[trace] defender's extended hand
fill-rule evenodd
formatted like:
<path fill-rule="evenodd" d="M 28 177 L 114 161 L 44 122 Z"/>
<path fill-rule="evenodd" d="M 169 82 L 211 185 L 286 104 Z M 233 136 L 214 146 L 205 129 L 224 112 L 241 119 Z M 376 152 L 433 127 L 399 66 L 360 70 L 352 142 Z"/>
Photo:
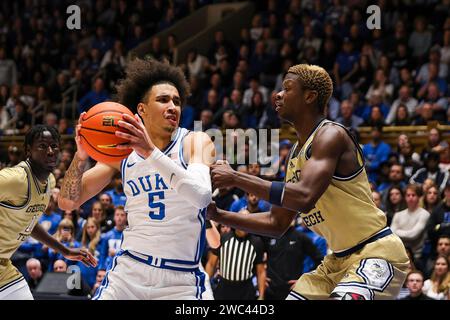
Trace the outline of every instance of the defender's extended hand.
<path fill-rule="evenodd" d="M 81 261 L 84 265 L 92 267 L 96 267 L 98 262 L 95 258 L 88 250 L 84 248 L 78 249 L 68 248 L 68 252 L 63 256 L 66 258 L 73 261 Z"/>
<path fill-rule="evenodd" d="M 215 220 L 215 219 L 218 215 L 217 209 L 216 205 L 214 201 L 212 201 L 208 206 L 207 208 L 207 212 L 206 216 L 208 220 Z"/>
<path fill-rule="evenodd" d="M 147 131 L 141 119 L 137 114 L 133 117 L 127 114 L 123 114 L 122 119 L 118 123 L 119 126 L 129 131 L 127 133 L 118 131 L 115 132 L 116 136 L 123 138 L 130 142 L 116 146 L 117 149 L 128 149 L 133 148 L 141 157 L 148 158 L 151 154 L 155 147 L 155 146 L 147 132 Z"/>
<path fill-rule="evenodd" d="M 234 176 L 236 172 L 236 171 L 232 169 L 230 165 L 226 162 L 221 162 L 217 161 L 216 164 L 211 165 L 211 176 L 214 188 L 219 188 L 234 187 L 235 185 L 235 181 Z"/>

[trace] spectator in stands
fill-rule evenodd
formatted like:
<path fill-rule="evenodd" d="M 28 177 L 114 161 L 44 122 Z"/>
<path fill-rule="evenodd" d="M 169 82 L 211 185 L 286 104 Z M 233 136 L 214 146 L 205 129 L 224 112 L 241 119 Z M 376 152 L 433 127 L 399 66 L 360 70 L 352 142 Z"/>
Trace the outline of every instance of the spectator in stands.
<path fill-rule="evenodd" d="M 433 184 L 433 185 L 428 188 L 422 199 L 422 207 L 430 213 L 432 213 L 435 208 L 439 205 L 441 201 L 440 194 L 439 190 L 437 186 Z"/>
<path fill-rule="evenodd" d="M 444 199 L 433 211 L 428 222 L 427 228 L 428 234 L 428 238 L 431 242 L 433 247 L 435 247 L 438 238 L 442 235 L 450 235 L 450 182 L 448 182 L 443 193 L 444 193 Z"/>
<path fill-rule="evenodd" d="M 122 40 L 116 40 L 113 47 L 106 52 L 102 59 L 100 64 L 100 68 L 105 68 L 110 77 L 113 77 L 113 79 L 118 79 L 122 74 L 125 69 L 126 65 L 126 58 Z"/>
<path fill-rule="evenodd" d="M 381 140 L 382 126 L 377 126 L 373 128 L 371 133 L 372 141 L 367 144 L 363 145 L 363 153 L 366 160 L 366 168 L 370 181 L 376 181 L 377 179 L 378 172 L 381 163 L 387 160 L 391 150 L 390 146 L 386 143 Z"/>
<path fill-rule="evenodd" d="M 429 122 L 438 120 L 434 113 L 432 105 L 429 103 L 423 103 L 420 108 L 421 109 L 417 109 L 417 113 L 418 113 L 417 117 L 413 121 L 413 125 L 419 126 L 422 125 L 427 125 L 428 123 Z"/>
<path fill-rule="evenodd" d="M 381 193 L 384 198 L 388 197 L 384 195 L 387 194 L 386 190 L 387 191 L 390 187 L 394 186 L 398 186 L 403 189 L 407 186 L 406 185 L 404 174 L 404 169 L 402 165 L 398 164 L 392 164 L 389 169 L 388 181 L 383 183 L 378 186 L 377 191 Z"/>
<path fill-rule="evenodd" d="M 245 128 L 252 128 L 256 129 L 267 128 L 274 128 L 278 127 L 278 123 L 276 114 L 273 108 L 264 103 L 263 96 L 262 92 L 256 91 L 253 95 L 250 106 L 245 106 L 241 112 L 242 123 Z"/>
<path fill-rule="evenodd" d="M 101 255 L 101 259 L 99 259 L 103 261 L 103 266 L 100 266 L 99 269 L 109 270 L 111 266 L 113 258 L 120 249 L 121 242 L 123 231 L 127 226 L 127 214 L 124 209 L 122 205 L 116 207 L 114 214 L 114 228 L 106 233 L 102 235 L 102 240 L 103 246 L 100 253 Z"/>
<path fill-rule="evenodd" d="M 58 128 L 58 132 L 62 135 L 72 135 L 74 134 L 74 130 L 72 125 L 70 125 L 70 121 L 66 118 L 60 118 L 57 126 Z"/>
<path fill-rule="evenodd" d="M 448 65 L 450 64 L 450 30 L 446 29 L 443 35 L 442 47 L 440 49 L 441 63 Z"/>
<path fill-rule="evenodd" d="M 381 194 L 377 191 L 372 191 L 372 198 L 375 204 L 380 210 L 385 211 L 383 203 L 381 198 Z"/>
<path fill-rule="evenodd" d="M 230 211 L 234 212 L 238 212 L 244 209 L 248 210 L 250 213 L 263 212 L 269 211 L 271 206 L 269 203 L 253 194 L 249 193 L 245 193 L 245 195 L 238 200 L 234 201 L 231 205 L 230 207 Z"/>
<path fill-rule="evenodd" d="M 104 216 L 105 218 L 103 222 L 104 223 L 100 222 L 101 227 L 100 229 L 101 233 L 104 233 L 112 229 L 114 225 L 113 219 L 115 207 L 113 203 L 112 202 L 112 197 L 107 193 L 105 192 L 100 194 L 99 199 L 100 202 L 103 208 Z"/>
<path fill-rule="evenodd" d="M 398 108 L 401 104 L 407 108 L 408 116 L 412 117 L 416 115 L 416 109 L 418 105 L 418 100 L 411 96 L 411 88 L 406 85 L 402 85 L 398 91 L 398 99 L 394 100 L 392 104 L 386 119 L 386 124 L 392 124 L 396 118 Z"/>
<path fill-rule="evenodd" d="M 410 35 L 408 41 L 408 45 L 412 52 L 412 56 L 415 60 L 420 62 L 424 57 L 428 51 L 431 46 L 432 40 L 432 36 L 431 31 L 427 30 L 427 26 L 426 21 L 424 17 L 416 17 L 414 20 L 414 31 Z"/>
<path fill-rule="evenodd" d="M 48 112 L 45 116 L 44 124 L 48 126 L 51 126 L 56 128 L 58 123 L 58 118 L 56 114 L 51 112 L 49 114 Z"/>
<path fill-rule="evenodd" d="M 400 237 L 405 245 L 411 248 L 414 254 L 415 259 L 420 259 L 426 235 L 426 225 L 430 216 L 429 212 L 419 206 L 419 201 L 421 193 L 421 188 L 417 185 L 411 184 L 406 187 L 405 195 L 406 199 L 407 209 L 398 212 L 394 215 L 391 226 L 392 231 Z"/>
<path fill-rule="evenodd" d="M 344 100 L 341 102 L 340 109 L 340 116 L 335 121 L 343 125 L 348 128 L 351 128 L 356 129 L 361 125 L 363 124 L 364 120 L 361 118 L 353 114 L 353 104 L 348 100 Z"/>
<path fill-rule="evenodd" d="M 94 218 L 94 219 L 99 225 L 100 231 L 102 227 L 105 231 L 108 227 L 106 220 L 106 215 L 105 208 L 100 201 L 96 201 L 92 204 L 90 217 Z"/>
<path fill-rule="evenodd" d="M 10 87 L 17 84 L 18 76 L 17 68 L 16 63 L 14 60 L 10 59 L 7 58 L 6 54 L 6 50 L 4 47 L 0 47 L 0 85 L 4 85 L 4 84 Z"/>
<path fill-rule="evenodd" d="M 30 129 L 32 120 L 31 114 L 27 112 L 28 107 L 22 99 L 19 99 L 14 102 L 14 115 L 10 121 L 11 127 L 11 134 L 17 134 L 22 135 L 26 133 Z M 8 134 L 8 131 L 4 132 Z"/>
<path fill-rule="evenodd" d="M 88 110 L 93 106 L 97 104 L 105 101 L 109 99 L 110 97 L 109 93 L 105 89 L 104 80 L 98 76 L 95 80 L 93 84 L 92 90 L 80 99 L 78 107 L 78 112 L 81 113 Z"/>
<path fill-rule="evenodd" d="M 416 82 L 419 84 L 423 84 L 433 79 L 435 76 L 430 78 L 430 65 L 434 63 L 437 68 L 438 72 L 436 76 L 442 79 L 446 79 L 448 75 L 448 65 L 441 60 L 441 55 L 439 47 L 433 47 L 429 52 L 429 61 L 421 66 L 419 71 L 416 77 Z M 432 70 L 433 72 L 436 70 Z"/>
<path fill-rule="evenodd" d="M 436 152 L 440 154 L 442 154 L 449 146 L 448 142 L 446 140 L 442 139 L 440 131 L 436 128 L 431 128 L 428 134 L 428 139 L 427 144 L 424 148 L 421 155 L 422 158 L 425 158 L 426 155 L 431 152 Z"/>
<path fill-rule="evenodd" d="M 42 266 L 41 268 L 41 263 L 38 259 L 32 258 L 30 258 L 26 263 L 27 272 L 29 277 L 27 281 L 31 291 L 32 293 L 36 289 L 42 279 L 43 275 Z"/>
<path fill-rule="evenodd" d="M 424 97 L 417 109 L 418 112 L 424 104 L 429 103 L 433 110 L 434 119 L 440 121 L 441 123 L 445 123 L 447 117 L 448 102 L 446 97 L 441 97 L 442 93 L 435 82 L 430 82 L 429 84 L 425 85 L 419 90 L 418 95 L 420 97 L 422 97 L 421 93 L 426 92 Z M 421 91 L 425 89 L 427 91 Z"/>
<path fill-rule="evenodd" d="M 206 71 L 207 71 L 209 67 L 209 63 L 208 59 L 204 56 L 198 53 L 196 49 L 192 48 L 193 49 L 190 49 L 187 55 L 187 65 L 190 78 L 191 77 L 195 77 L 200 79 L 204 79 L 206 75 Z"/>
<path fill-rule="evenodd" d="M 59 224 L 57 230 L 55 234 L 55 238 L 59 241 L 65 246 L 71 248 L 79 248 L 81 247 L 80 243 L 75 240 L 74 226 L 71 220 L 67 219 L 63 219 Z M 48 249 L 49 263 L 49 271 L 52 271 L 54 261 L 61 260 L 65 261 L 68 265 L 72 265 L 77 263 L 66 259 L 60 253 L 56 253 L 52 248 Z"/>
<path fill-rule="evenodd" d="M 207 109 L 212 111 L 214 113 L 218 111 L 221 107 L 221 102 L 219 98 L 219 93 L 214 89 L 209 89 L 207 92 L 206 99 L 205 103 L 204 101 L 203 109 Z"/>
<path fill-rule="evenodd" d="M 408 126 L 412 124 L 412 120 L 410 116 L 409 115 L 408 110 L 406 106 L 402 104 L 400 104 L 397 109 L 396 112 L 395 117 L 392 123 L 390 123 L 394 126 Z"/>
<path fill-rule="evenodd" d="M 443 191 L 449 179 L 449 172 L 442 172 L 439 168 L 439 154 L 435 152 L 430 152 L 425 156 L 424 163 L 425 167 L 417 170 L 415 174 L 410 178 L 410 183 L 422 185 L 426 179 L 431 179 L 439 188 L 439 192 Z"/>
<path fill-rule="evenodd" d="M 430 279 L 426 280 L 423 287 L 422 291 L 431 298 L 438 300 L 450 300 L 450 279 L 449 260 L 447 256 L 441 255 L 435 260 L 434 269 Z"/>
<path fill-rule="evenodd" d="M 20 149 L 16 146 L 14 145 L 10 145 L 8 148 L 8 159 L 6 165 L 6 167 L 12 167 L 18 164 L 21 160 L 21 153 Z"/>
<path fill-rule="evenodd" d="M 444 234 L 440 236 L 439 235 L 435 248 L 436 249 L 429 253 L 431 254 L 423 261 L 423 268 L 426 276 L 430 276 L 434 269 L 435 264 L 437 257 L 442 256 L 446 256 L 444 257 L 450 258 L 450 234 Z"/>
<path fill-rule="evenodd" d="M 43 214 L 39 219 L 39 223 L 43 228 L 45 230 L 51 235 L 55 234 L 57 230 L 59 224 L 62 219 L 57 206 L 57 202 L 52 198 L 51 198 L 48 205 Z"/>
<path fill-rule="evenodd" d="M 392 63 L 392 67 L 398 70 L 399 75 L 400 77 L 401 70 L 404 69 L 409 70 L 413 68 L 413 65 L 409 50 L 408 49 L 407 44 L 403 42 L 401 42 L 396 45 L 396 52 L 393 58 Z"/>
<path fill-rule="evenodd" d="M 370 110 L 370 114 L 369 118 L 367 118 L 363 124 L 364 126 L 377 127 L 382 127 L 385 123 L 383 115 L 381 109 L 381 107 L 377 105 L 373 105 Z"/>
<path fill-rule="evenodd" d="M 350 78 L 353 88 L 353 90 L 358 90 L 362 92 L 367 92 L 372 82 L 374 76 L 374 72 L 373 67 L 368 56 L 364 54 L 360 56 L 360 58 L 357 64 L 354 65 L 354 69 Z"/>
<path fill-rule="evenodd" d="M 394 86 L 390 83 L 384 70 L 379 67 L 375 72 L 373 83 L 370 87 L 365 97 L 369 101 L 375 95 L 380 97 L 384 103 L 389 103 L 393 95 L 394 90 Z"/>
<path fill-rule="evenodd" d="M 352 72 L 355 64 L 357 64 L 359 59 L 359 53 L 353 50 L 353 45 L 349 38 L 344 38 L 343 46 L 343 50 L 337 55 L 335 65 L 334 63 L 333 73 L 336 84 L 336 88 L 341 92 L 341 96 L 343 99 L 347 99 L 351 92 L 351 84 L 348 82 L 353 74 Z"/>
<path fill-rule="evenodd" d="M 66 273 L 68 267 L 65 261 L 61 260 L 56 260 L 53 265 L 53 272 L 60 273 Z"/>
<path fill-rule="evenodd" d="M 101 238 L 100 227 L 99 223 L 93 218 L 91 217 L 87 219 L 87 220 L 83 228 L 82 235 L 81 246 L 89 250 L 95 258 L 99 261 L 97 267 L 87 267 L 83 264 L 79 262 L 78 263 L 82 277 L 87 284 L 92 288 L 94 284 L 96 279 L 96 275 L 99 267 L 104 265 L 104 261 L 100 260 L 101 256 L 100 254 L 102 249 L 103 243 Z"/>
<path fill-rule="evenodd" d="M 112 200 L 112 205 L 116 206 L 120 205 L 125 206 L 126 198 L 125 194 L 123 190 L 123 186 L 122 179 L 120 174 L 118 174 L 114 177 L 113 182 L 113 188 L 104 192 L 109 195 Z"/>
<path fill-rule="evenodd" d="M 250 79 L 250 87 L 244 91 L 244 93 L 242 103 L 246 106 L 251 106 L 252 102 L 252 99 L 256 92 L 260 92 L 262 95 L 262 99 L 264 104 L 268 104 L 268 93 L 269 95 L 268 89 L 264 86 L 260 85 L 259 77 L 255 76 Z"/>
<path fill-rule="evenodd" d="M 92 297 L 95 296 L 97 290 L 101 285 L 106 275 L 106 270 L 102 269 L 97 270 L 96 281 L 93 287 L 92 286 L 91 295 Z"/>
<path fill-rule="evenodd" d="M 114 44 L 113 41 L 112 37 L 106 34 L 106 31 L 104 27 L 100 25 L 96 29 L 95 35 L 93 38 L 91 45 L 92 48 L 95 48 L 99 50 L 102 56 L 110 49 L 112 48 Z"/>
<path fill-rule="evenodd" d="M 387 224 L 389 227 L 392 223 L 392 220 L 395 214 L 400 211 L 405 210 L 407 207 L 404 195 L 403 188 L 394 185 L 389 188 L 386 193 L 387 196 L 386 201 L 382 201 L 385 203 L 385 211 L 387 218 Z"/>
<path fill-rule="evenodd" d="M 407 275 L 406 280 L 407 286 L 409 290 L 410 294 L 407 296 L 401 299 L 402 300 L 434 300 L 422 292 L 424 281 L 424 277 L 422 272 L 418 270 L 413 270 Z"/>
<path fill-rule="evenodd" d="M 201 129 L 205 131 L 209 129 L 216 129 L 219 127 L 213 123 L 213 114 L 212 110 L 206 109 L 205 109 L 201 111 L 200 115 Z"/>
<path fill-rule="evenodd" d="M 87 220 L 79 216 L 79 210 L 80 209 L 71 211 L 67 210 L 63 212 L 63 219 L 67 219 L 73 222 L 74 228 L 75 239 L 78 241 L 81 241 L 82 230 L 86 221 Z"/>

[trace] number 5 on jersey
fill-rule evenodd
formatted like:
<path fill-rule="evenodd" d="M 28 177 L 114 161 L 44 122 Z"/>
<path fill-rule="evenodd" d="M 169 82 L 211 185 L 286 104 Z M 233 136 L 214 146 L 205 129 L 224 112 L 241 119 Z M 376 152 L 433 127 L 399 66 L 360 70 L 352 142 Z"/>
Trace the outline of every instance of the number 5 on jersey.
<path fill-rule="evenodd" d="M 160 200 L 164 199 L 164 191 L 157 191 L 159 192 L 154 192 L 148 193 L 149 199 L 149 207 L 153 209 L 160 209 L 157 211 L 150 211 L 148 216 L 152 219 L 156 220 L 160 220 L 164 219 L 165 215 L 165 204 L 157 201 Z"/>

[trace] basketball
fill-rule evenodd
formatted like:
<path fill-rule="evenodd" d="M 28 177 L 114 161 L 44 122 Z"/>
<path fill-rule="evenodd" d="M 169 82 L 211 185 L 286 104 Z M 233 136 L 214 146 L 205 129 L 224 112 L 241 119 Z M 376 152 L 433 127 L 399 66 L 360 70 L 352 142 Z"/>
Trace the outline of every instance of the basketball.
<path fill-rule="evenodd" d="M 81 144 L 85 151 L 96 161 L 106 163 L 117 162 L 128 156 L 132 151 L 132 149 L 117 149 L 116 145 L 128 142 L 127 140 L 116 136 L 115 133 L 116 130 L 126 132 L 126 130 L 118 126 L 118 121 L 122 119 L 122 114 L 126 113 L 133 117 L 133 113 L 126 107 L 118 103 L 112 102 L 103 102 L 91 107 L 81 120 L 81 128 L 79 132 L 81 139 Z"/>

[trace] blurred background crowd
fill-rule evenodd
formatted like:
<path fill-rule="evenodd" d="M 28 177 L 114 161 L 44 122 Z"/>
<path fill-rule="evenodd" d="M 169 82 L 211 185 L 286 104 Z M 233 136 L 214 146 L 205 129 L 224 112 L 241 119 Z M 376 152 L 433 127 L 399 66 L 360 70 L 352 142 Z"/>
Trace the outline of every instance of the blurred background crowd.
<path fill-rule="evenodd" d="M 226 30 L 215 31 L 207 54 L 200 54 L 195 47 L 177 61 L 189 80 L 192 93 L 183 109 L 180 126 L 193 129 L 195 120 L 201 121 L 203 129 L 271 128 L 278 129 L 286 125 L 277 116 L 272 107 L 273 95 L 281 90 L 282 79 L 289 66 L 300 63 L 318 64 L 328 71 L 334 81 L 334 93 L 327 109 L 327 117 L 349 127 L 358 139 L 361 128 L 370 127 L 370 140 L 361 143 L 375 203 L 386 213 L 388 224 L 402 239 L 410 254 L 414 280 L 419 277 L 420 288 L 407 280 L 399 298 L 428 296 L 434 299 L 449 299 L 450 278 L 449 265 L 450 243 L 450 153 L 448 130 L 450 123 L 449 93 L 450 37 L 450 0 L 426 0 L 416 1 L 265 0 L 255 2 L 255 12 L 248 26 L 241 29 L 239 41 L 229 41 Z M 102 0 L 67 1 L 38 0 L 0 2 L 0 138 L 22 136 L 33 124 L 44 123 L 56 127 L 62 135 L 73 135 L 75 122 L 79 114 L 96 104 L 114 98 L 114 86 L 124 75 L 130 52 L 140 44 L 151 38 L 151 48 L 144 57 L 174 63 L 178 39 L 172 34 L 163 40 L 154 35 L 169 28 L 201 7 L 222 1 Z M 233 289 L 235 299 L 283 299 L 294 281 L 303 273 L 314 269 L 327 252 L 326 240 L 308 230 L 299 218 L 281 239 L 269 239 L 246 234 L 223 225 L 216 226 L 222 236 L 222 245 L 217 249 L 206 248 L 203 261 L 214 290 L 221 281 L 231 288 L 244 288 L 249 295 L 240 295 Z M 57 199 L 61 182 L 76 150 L 73 139 L 64 139 L 58 168 L 54 172 L 57 182 L 52 199 L 40 222 L 53 235 L 68 246 L 89 248 L 101 262 L 96 269 L 81 268 L 83 289 L 73 294 L 87 296 L 95 292 L 120 244 L 121 234 L 126 226 L 125 199 L 120 175 L 97 197 L 91 199 L 77 210 L 64 212 L 57 207 Z M 23 271 L 33 290 L 46 272 L 66 272 L 72 263 L 30 238 L 20 248 L 14 257 L 14 263 Z M 269 210 L 270 204 L 236 188 L 215 190 L 214 199 L 219 207 L 235 211 L 246 210 L 250 213 Z M 383 129 L 387 127 L 426 126 L 426 143 L 417 147 L 413 142 L 411 130 L 397 135 L 395 142 L 383 140 Z M 250 239 L 257 257 L 247 265 L 237 263 L 245 252 L 239 251 L 227 255 L 222 249 L 233 239 Z M 265 176 L 270 179 L 284 179 L 284 164 L 293 140 L 284 139 L 279 142 L 279 154 L 272 156 L 278 170 Z M 82 30 L 67 30 L 65 9 L 71 4 L 79 4 L 82 14 Z M 13 143 L 0 155 L 1 167 L 13 166 L 23 159 L 23 150 Z M 368 30 L 366 9 L 372 3 L 381 8 L 381 29 Z M 262 164 L 248 163 L 234 167 L 250 174 L 261 175 Z M 236 264 L 236 273 L 229 271 L 231 264 Z M 67 107 L 70 101 L 77 102 L 74 108 Z"/>

